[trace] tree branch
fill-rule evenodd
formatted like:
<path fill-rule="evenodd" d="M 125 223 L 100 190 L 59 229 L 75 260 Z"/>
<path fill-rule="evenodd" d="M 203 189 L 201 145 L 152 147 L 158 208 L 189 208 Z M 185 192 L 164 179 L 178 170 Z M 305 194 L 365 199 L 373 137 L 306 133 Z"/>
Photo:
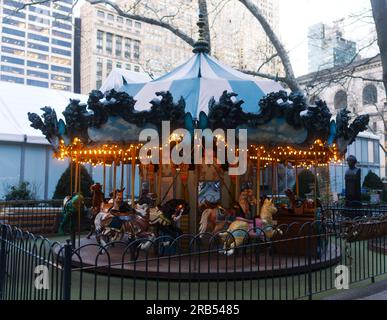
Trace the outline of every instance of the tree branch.
<path fill-rule="evenodd" d="M 194 46 L 195 40 L 179 29 L 166 22 L 161 21 L 153 18 L 145 17 L 141 15 L 136 14 L 132 14 L 128 12 L 124 12 L 117 4 L 111 1 L 107 0 L 87 0 L 91 5 L 100 4 L 104 4 L 109 6 L 112 8 L 121 16 L 146 23 L 164 28 L 168 30 L 174 34 L 182 40 L 191 46 Z"/>
<path fill-rule="evenodd" d="M 258 21 L 261 25 L 267 36 L 273 45 L 277 52 L 279 57 L 283 64 L 286 76 L 285 75 L 284 81 L 289 87 L 293 91 L 302 91 L 295 76 L 288 54 L 286 50 L 270 25 L 261 11 L 256 4 L 249 0 L 239 0 L 253 15 Z"/>

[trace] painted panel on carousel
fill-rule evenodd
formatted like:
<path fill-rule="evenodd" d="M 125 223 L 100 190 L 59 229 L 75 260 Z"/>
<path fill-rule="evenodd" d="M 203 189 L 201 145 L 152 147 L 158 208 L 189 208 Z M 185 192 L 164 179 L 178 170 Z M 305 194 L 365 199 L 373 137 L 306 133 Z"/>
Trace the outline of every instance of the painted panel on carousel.
<path fill-rule="evenodd" d="M 147 128 L 157 130 L 157 126 L 150 124 L 145 124 L 144 126 L 140 127 L 135 124 L 130 123 L 124 120 L 122 117 L 112 116 L 108 118 L 106 123 L 102 125 L 98 128 L 92 127 L 88 129 L 88 135 L 90 140 L 94 142 L 113 142 L 111 143 L 117 142 L 134 143 L 138 142 L 139 136 L 142 130 Z"/>

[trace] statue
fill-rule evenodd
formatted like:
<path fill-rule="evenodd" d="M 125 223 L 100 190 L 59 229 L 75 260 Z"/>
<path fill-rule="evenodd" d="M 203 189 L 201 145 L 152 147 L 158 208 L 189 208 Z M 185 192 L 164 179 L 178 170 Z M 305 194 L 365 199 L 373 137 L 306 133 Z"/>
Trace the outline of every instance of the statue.
<path fill-rule="evenodd" d="M 345 192 L 346 206 L 351 207 L 358 207 L 362 205 L 361 202 L 361 169 L 356 167 L 357 160 L 355 156 L 351 155 L 347 158 L 347 162 L 349 167 L 345 174 Z"/>

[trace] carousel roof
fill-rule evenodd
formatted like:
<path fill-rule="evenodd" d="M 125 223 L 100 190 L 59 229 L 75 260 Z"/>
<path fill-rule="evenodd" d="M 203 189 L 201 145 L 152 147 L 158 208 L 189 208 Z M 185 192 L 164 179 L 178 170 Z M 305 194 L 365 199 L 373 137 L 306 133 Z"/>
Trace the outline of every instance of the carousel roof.
<path fill-rule="evenodd" d="M 123 86 L 125 82 L 129 84 L 138 83 L 145 83 L 151 80 L 151 78 L 147 73 L 138 72 L 127 70 L 120 68 L 114 68 L 103 82 L 101 88 L 98 89 L 102 92 L 105 92 L 112 89 L 119 90 Z"/>
<path fill-rule="evenodd" d="M 200 51 L 186 62 L 167 74 L 155 80 L 144 83 L 127 83 L 119 90 L 126 92 L 136 100 L 135 109 L 140 111 L 149 109 L 151 106 L 150 102 L 155 98 L 155 92 L 166 91 L 170 91 L 176 103 L 181 97 L 185 100 L 186 106 L 186 112 L 190 112 L 194 117 L 198 117 L 201 110 L 208 114 L 208 109 L 209 101 L 213 98 L 218 99 L 224 91 L 233 92 L 238 93 L 238 100 L 244 100 L 242 108 L 245 112 L 260 113 L 260 108 L 258 103 L 262 97 L 271 92 L 276 92 L 284 89 L 279 83 L 271 80 L 259 80 L 251 76 L 238 71 L 220 62 L 205 52 Z"/>

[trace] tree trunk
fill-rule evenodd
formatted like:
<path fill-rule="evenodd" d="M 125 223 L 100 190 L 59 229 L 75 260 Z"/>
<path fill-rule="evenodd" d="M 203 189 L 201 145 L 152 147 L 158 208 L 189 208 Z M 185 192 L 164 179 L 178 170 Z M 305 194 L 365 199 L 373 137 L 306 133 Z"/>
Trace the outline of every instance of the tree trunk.
<path fill-rule="evenodd" d="M 386 95 L 387 98 L 387 0 L 371 0 L 371 4 L 373 16 L 376 28 L 379 49 L 380 49 L 381 58 L 383 71 L 383 81 L 385 89 Z"/>
<path fill-rule="evenodd" d="M 204 22 L 205 22 L 204 31 L 204 37 L 208 44 L 209 52 L 211 55 L 211 40 L 209 22 L 208 15 L 207 0 L 198 0 L 198 7 L 201 14 L 203 14 Z"/>
<path fill-rule="evenodd" d="M 262 13 L 258 6 L 254 4 L 251 0 L 239 0 L 253 15 L 257 19 L 261 25 L 264 31 L 276 50 L 283 64 L 286 76 L 284 81 L 289 87 L 293 91 L 302 91 L 295 77 L 293 69 L 288 55 L 286 50 L 281 42 Z"/>

